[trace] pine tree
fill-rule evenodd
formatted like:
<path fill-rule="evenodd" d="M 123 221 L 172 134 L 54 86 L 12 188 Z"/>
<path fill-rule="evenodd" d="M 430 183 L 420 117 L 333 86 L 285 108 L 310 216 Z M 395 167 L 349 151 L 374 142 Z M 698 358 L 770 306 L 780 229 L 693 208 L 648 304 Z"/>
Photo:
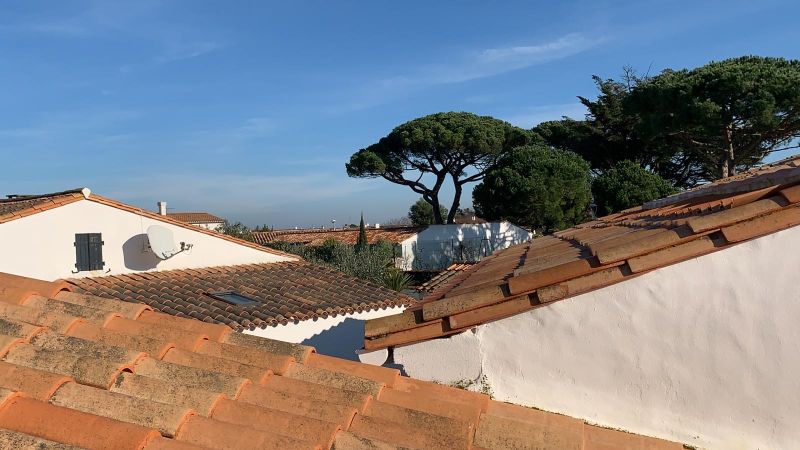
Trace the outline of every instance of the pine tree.
<path fill-rule="evenodd" d="M 362 212 L 360 221 L 358 238 L 355 247 L 355 251 L 360 251 L 367 248 L 368 242 L 365 225 L 363 216 L 363 212 Z"/>

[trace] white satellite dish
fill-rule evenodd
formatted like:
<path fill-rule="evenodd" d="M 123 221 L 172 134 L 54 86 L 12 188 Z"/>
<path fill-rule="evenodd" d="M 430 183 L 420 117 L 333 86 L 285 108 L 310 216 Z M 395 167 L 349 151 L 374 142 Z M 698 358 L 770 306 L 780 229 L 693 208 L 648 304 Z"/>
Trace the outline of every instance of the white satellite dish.
<path fill-rule="evenodd" d="M 152 225 L 148 227 L 147 232 L 150 248 L 158 258 L 164 260 L 169 258 L 180 252 L 177 248 L 172 231 L 162 226 L 156 225 Z"/>

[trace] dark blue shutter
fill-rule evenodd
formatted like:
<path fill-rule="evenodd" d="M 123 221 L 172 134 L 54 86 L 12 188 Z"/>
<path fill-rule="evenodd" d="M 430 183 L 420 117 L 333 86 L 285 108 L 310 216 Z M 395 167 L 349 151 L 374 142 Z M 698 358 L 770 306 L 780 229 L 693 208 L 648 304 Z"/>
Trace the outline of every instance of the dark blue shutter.
<path fill-rule="evenodd" d="M 78 271 L 82 271 L 89 270 L 90 265 L 89 260 L 89 247 L 88 243 L 89 239 L 88 234 L 76 234 L 75 236 L 76 262 L 75 266 Z"/>
<path fill-rule="evenodd" d="M 89 260 L 90 270 L 102 270 L 104 264 L 102 254 L 102 249 L 103 241 L 100 233 L 88 233 L 88 244 Z"/>
<path fill-rule="evenodd" d="M 76 261 L 75 268 L 79 271 L 101 270 L 104 265 L 102 254 L 102 249 L 103 241 L 100 233 L 83 233 L 75 235 Z"/>

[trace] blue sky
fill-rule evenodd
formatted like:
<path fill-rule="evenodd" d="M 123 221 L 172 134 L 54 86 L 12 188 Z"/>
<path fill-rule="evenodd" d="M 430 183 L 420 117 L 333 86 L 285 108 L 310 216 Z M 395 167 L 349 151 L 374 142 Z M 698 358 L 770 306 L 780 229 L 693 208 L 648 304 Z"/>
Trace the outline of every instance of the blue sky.
<path fill-rule="evenodd" d="M 491 2 L 369 1 L 225 2 L 140 0 L 129 2 L 95 1 L 7 1 L 0 3 L 0 99 L 1 193 L 41 193 L 85 186 L 100 194 L 154 210 L 156 201 L 165 199 L 173 210 L 207 210 L 250 225 L 265 224 L 286 227 L 356 222 L 362 210 L 370 223 L 402 216 L 417 197 L 406 188 L 380 180 L 349 179 L 343 166 L 353 152 L 370 144 L 406 120 L 439 111 L 467 111 L 499 117 L 526 128 L 563 115 L 579 118 L 584 114 L 575 97 L 596 95 L 591 76 L 616 77 L 627 64 L 642 72 L 698 66 L 711 60 L 749 54 L 800 58 L 800 3 L 788 1 L 637 1 Z"/>

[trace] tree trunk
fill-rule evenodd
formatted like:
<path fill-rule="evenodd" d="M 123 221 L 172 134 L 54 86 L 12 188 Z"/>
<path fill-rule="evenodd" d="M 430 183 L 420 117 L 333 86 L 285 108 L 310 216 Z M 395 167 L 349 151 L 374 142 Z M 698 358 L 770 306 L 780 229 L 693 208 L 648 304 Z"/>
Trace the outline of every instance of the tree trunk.
<path fill-rule="evenodd" d="M 435 224 L 445 224 L 444 219 L 441 214 L 440 203 L 438 198 L 438 194 L 446 178 L 446 173 L 442 172 L 437 174 L 437 178 L 436 182 L 433 187 L 428 193 L 429 198 L 423 197 L 433 208 L 433 216 Z"/>
<path fill-rule="evenodd" d="M 440 204 L 438 198 L 438 192 L 431 196 L 431 201 L 429 202 L 432 206 L 433 210 L 434 224 L 443 224 L 444 220 L 441 214 Z"/>
<path fill-rule="evenodd" d="M 724 155 L 721 163 L 720 172 L 721 178 L 725 178 L 736 174 L 735 159 L 735 151 L 733 145 L 733 124 L 728 124 L 725 129 L 725 144 Z"/>
<path fill-rule="evenodd" d="M 454 218 L 460 205 L 460 198 L 462 194 L 463 187 L 458 181 L 457 177 L 453 176 L 454 188 L 455 190 L 454 197 L 447 219 L 447 223 L 451 224 L 455 223 Z"/>

